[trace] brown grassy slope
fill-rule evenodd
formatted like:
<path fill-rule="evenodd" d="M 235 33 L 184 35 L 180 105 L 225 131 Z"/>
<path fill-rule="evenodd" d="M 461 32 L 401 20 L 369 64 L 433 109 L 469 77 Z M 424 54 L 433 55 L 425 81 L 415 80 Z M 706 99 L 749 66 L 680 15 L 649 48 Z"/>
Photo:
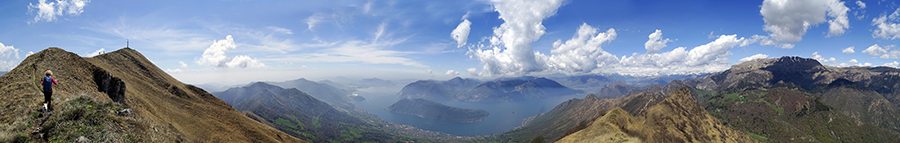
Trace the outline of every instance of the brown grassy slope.
<path fill-rule="evenodd" d="M 57 48 L 50 48 L 27 57 L 19 66 L 0 77 L 0 90 L 3 94 L 0 104 L 4 108 L 0 120 L 8 126 L 14 126 L 28 121 L 22 116 L 28 116 L 37 110 L 43 97 L 37 96 L 39 92 L 37 82 L 47 68 L 54 71 L 54 77 L 61 83 L 54 87 L 55 99 L 67 98 L 77 94 L 85 94 L 101 100 L 112 101 L 107 94 L 98 91 L 98 87 L 94 80 L 94 72 L 106 72 L 110 75 L 121 79 L 126 84 L 124 104 L 133 110 L 138 122 L 134 123 L 143 132 L 133 133 L 142 141 L 160 141 L 219 142 L 303 142 L 291 136 L 248 118 L 232 108 L 228 104 L 199 88 L 179 82 L 154 65 L 137 51 L 127 48 L 89 58 L 80 57 L 76 54 Z M 26 132 L 23 130 L 3 130 L 7 132 Z"/>
<path fill-rule="evenodd" d="M 693 98 L 688 88 L 683 88 L 671 93 L 666 99 L 651 107 L 645 112 L 638 117 L 634 117 L 620 108 L 615 108 L 611 110 L 605 115 L 594 121 L 592 125 L 583 130 L 574 133 L 559 140 L 559 142 L 626 142 L 633 141 L 638 142 L 642 140 L 646 142 L 757 142 L 746 134 L 742 132 L 726 127 L 718 120 L 705 111 Z"/>

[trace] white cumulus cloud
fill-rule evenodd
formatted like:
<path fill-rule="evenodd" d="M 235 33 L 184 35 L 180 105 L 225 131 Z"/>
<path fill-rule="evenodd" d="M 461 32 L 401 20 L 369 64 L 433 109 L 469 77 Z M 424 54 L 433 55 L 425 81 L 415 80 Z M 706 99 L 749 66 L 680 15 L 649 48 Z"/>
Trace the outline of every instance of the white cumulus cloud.
<path fill-rule="evenodd" d="M 758 59 L 768 58 L 768 55 L 764 54 L 756 54 L 754 55 L 740 59 L 738 62 L 738 63 L 742 63 L 744 62 L 753 60 Z"/>
<path fill-rule="evenodd" d="M 834 57 L 827 58 L 824 58 L 824 57 L 818 54 L 818 52 L 814 52 L 811 56 L 810 58 L 814 59 L 824 64 L 827 63 L 835 64 L 833 63 L 837 61 Z"/>
<path fill-rule="evenodd" d="M 850 54 L 855 53 L 854 46 L 852 46 L 847 48 L 846 48 L 842 50 L 842 53 Z"/>
<path fill-rule="evenodd" d="M 45 21 L 49 22 L 57 20 L 59 16 L 70 15 L 77 16 L 84 11 L 83 9 L 91 0 L 59 0 L 48 2 L 45 0 L 39 0 L 37 4 L 29 3 L 28 8 L 30 12 L 35 11 L 37 15 L 34 18 L 33 22 Z"/>
<path fill-rule="evenodd" d="M 898 20 L 900 20 L 900 8 L 897 8 L 892 14 L 888 15 L 881 15 L 880 17 L 872 19 L 872 25 L 876 27 L 876 28 L 873 32 L 872 36 L 875 38 L 889 39 L 893 40 L 896 39 L 900 39 L 900 24 Z"/>
<path fill-rule="evenodd" d="M 892 50 L 890 49 L 896 46 L 894 45 L 890 45 L 882 47 L 877 44 L 874 44 L 862 52 L 862 53 L 868 54 L 872 56 L 876 56 L 884 59 L 893 58 L 900 58 L 900 50 Z"/>
<path fill-rule="evenodd" d="M 892 62 L 883 64 L 882 66 L 887 66 L 896 68 L 900 68 L 900 62 L 894 61 Z"/>
<path fill-rule="evenodd" d="M 101 48 L 96 51 L 88 54 L 87 53 L 86 57 L 92 57 L 102 54 L 106 52 L 104 48 Z"/>
<path fill-rule="evenodd" d="M 542 64 L 535 59 L 535 55 L 530 43 L 539 39 L 542 35 L 546 33 L 545 28 L 542 24 L 542 20 L 555 14 L 557 9 L 562 5 L 562 0 L 544 0 L 540 1 L 526 0 L 499 0 L 494 2 L 493 9 L 499 13 L 499 18 L 505 21 L 500 26 L 494 28 L 493 35 L 490 39 L 491 44 L 489 49 L 482 50 L 480 49 L 470 50 L 470 53 L 478 58 L 483 64 L 485 73 L 515 75 L 531 72 L 543 70 Z"/>
<path fill-rule="evenodd" d="M 478 76 L 478 73 L 476 68 L 467 68 L 467 71 L 470 76 Z"/>
<path fill-rule="evenodd" d="M 859 0 L 857 0 L 856 3 L 861 9 L 865 9 L 866 8 L 866 4 L 863 2 Z"/>
<path fill-rule="evenodd" d="M 466 44 L 468 37 L 468 36 L 470 32 L 470 28 L 471 22 L 466 19 L 464 19 L 464 21 L 459 24 L 451 33 L 451 37 L 455 40 L 457 41 L 457 47 L 461 47 Z"/>
<path fill-rule="evenodd" d="M 615 56 L 605 51 L 601 47 L 602 44 L 610 42 L 616 38 L 617 34 L 615 30 L 611 28 L 603 32 L 599 32 L 599 29 L 590 26 L 586 24 L 582 24 L 572 39 L 568 40 L 563 43 L 560 39 L 553 43 L 553 49 L 551 49 L 551 55 L 549 58 L 541 54 L 537 57 L 541 59 L 550 59 L 547 63 L 549 68 L 566 72 L 589 72 L 602 66 L 612 63 L 616 63 L 617 60 Z"/>
<path fill-rule="evenodd" d="M 20 58 L 18 54 L 19 50 L 19 49 L 14 48 L 14 46 L 7 46 L 2 43 L 0 43 L 0 71 L 8 71 L 10 70 L 16 66 L 19 58 Z M 11 57 L 15 57 L 17 59 L 11 59 Z"/>
<path fill-rule="evenodd" d="M 730 61 L 726 56 L 731 55 L 730 50 L 735 47 L 748 45 L 758 42 L 767 44 L 776 43 L 768 37 L 756 35 L 752 38 L 745 38 L 734 35 L 721 35 L 712 42 L 691 48 L 679 47 L 667 52 L 657 53 L 671 40 L 663 38 L 659 30 L 648 36 L 649 40 L 645 44 L 645 48 L 652 52 L 641 54 L 634 53 L 630 56 L 624 56 L 620 58 L 603 50 L 603 44 L 614 40 L 618 35 L 615 29 L 601 30 L 584 23 L 577 30 L 572 38 L 567 40 L 560 39 L 553 43 L 549 55 L 533 50 L 531 43 L 539 39 L 545 32 L 541 21 L 555 13 L 560 4 L 555 1 L 496 1 L 494 8 L 505 22 L 498 27 L 494 27 L 494 36 L 486 37 L 490 45 L 480 44 L 473 45 L 466 54 L 473 58 L 478 59 L 483 65 L 482 70 L 476 75 L 485 76 L 515 76 L 536 73 L 548 73 L 559 72 L 568 74 L 610 72 L 629 74 L 691 73 L 712 72 L 728 69 Z M 474 75 L 475 69 L 471 69 L 469 73 Z"/>
<path fill-rule="evenodd" d="M 827 21 L 829 25 L 829 31 L 826 37 L 837 36 L 842 35 L 849 26 L 849 22 L 847 15 L 849 8 L 845 6 L 844 2 L 836 0 L 765 0 L 762 5 L 760 12 L 765 23 L 764 30 L 769 32 L 769 36 L 778 42 L 792 43 L 802 40 L 802 36 L 806 34 L 807 30 L 811 27 Z M 789 46 L 782 46 L 783 49 Z"/>
<path fill-rule="evenodd" d="M 202 65 L 212 66 L 222 68 L 243 68 L 252 67 L 254 68 L 265 67 L 265 65 L 257 60 L 245 55 L 240 55 L 233 57 L 228 57 L 228 51 L 237 48 L 231 35 L 227 35 L 225 39 L 219 40 L 214 41 L 212 45 L 204 51 L 202 57 L 195 62 Z"/>
<path fill-rule="evenodd" d="M 185 68 L 189 66 L 188 65 L 182 61 L 179 61 L 179 63 L 181 68 Z"/>
<path fill-rule="evenodd" d="M 445 72 L 445 75 L 450 76 L 458 76 L 459 74 L 459 72 L 457 72 L 459 71 L 449 70 Z"/>
<path fill-rule="evenodd" d="M 659 52 L 662 48 L 666 47 L 666 43 L 671 42 L 673 41 L 667 38 L 665 39 L 662 38 L 662 31 L 657 29 L 656 31 L 648 36 L 649 40 L 644 44 L 647 51 L 647 53 L 654 53 Z"/>

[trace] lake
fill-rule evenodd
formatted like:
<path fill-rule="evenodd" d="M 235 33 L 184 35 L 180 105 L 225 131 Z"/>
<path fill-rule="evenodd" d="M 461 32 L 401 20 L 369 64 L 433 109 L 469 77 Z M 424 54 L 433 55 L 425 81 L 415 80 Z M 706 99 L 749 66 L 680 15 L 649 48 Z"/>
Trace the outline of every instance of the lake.
<path fill-rule="evenodd" d="M 394 113 L 384 109 L 399 100 L 398 92 L 399 88 L 391 89 L 358 89 L 357 94 L 366 98 L 364 101 L 356 101 L 352 102 L 358 108 L 366 110 L 370 114 L 375 115 L 389 122 L 403 124 L 411 125 L 425 130 L 436 131 L 462 136 L 466 136 L 487 135 L 501 133 L 517 127 L 521 125 L 522 120 L 528 117 L 542 113 L 547 112 L 560 103 L 575 98 L 582 98 L 587 95 L 574 95 L 550 97 L 544 99 L 527 101 L 509 102 L 466 102 L 444 101 L 435 101 L 449 106 L 473 109 L 480 109 L 488 111 L 490 115 L 480 122 L 474 123 L 460 123 L 423 118 L 417 116 Z"/>

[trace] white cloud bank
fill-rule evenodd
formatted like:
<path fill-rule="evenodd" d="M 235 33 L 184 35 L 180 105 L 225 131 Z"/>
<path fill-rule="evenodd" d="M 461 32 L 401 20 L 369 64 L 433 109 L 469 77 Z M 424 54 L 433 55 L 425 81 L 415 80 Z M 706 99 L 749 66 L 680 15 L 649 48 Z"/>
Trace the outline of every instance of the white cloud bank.
<path fill-rule="evenodd" d="M 890 63 L 886 63 L 881 66 L 887 66 L 896 68 L 900 68 L 900 62 L 894 61 Z"/>
<path fill-rule="evenodd" d="M 628 74 L 696 73 L 720 71 L 728 68 L 730 61 L 725 57 L 731 54 L 730 49 L 740 46 L 746 46 L 759 41 L 773 43 L 766 36 L 755 36 L 749 39 L 732 35 L 721 35 L 712 42 L 689 49 L 685 47 L 679 47 L 667 52 L 657 53 L 673 40 L 662 37 L 662 32 L 658 30 L 648 36 L 648 40 L 645 44 L 646 54 L 634 54 L 629 57 L 624 55 L 620 58 L 603 50 L 603 44 L 608 43 L 616 38 L 618 34 L 614 28 L 602 31 L 587 24 L 582 24 L 571 39 L 565 41 L 559 40 L 555 41 L 549 55 L 534 51 L 530 43 L 538 40 L 546 31 L 541 23 L 543 19 L 553 15 L 562 2 L 558 1 L 495 1 L 495 10 L 500 13 L 500 18 L 504 20 L 503 24 L 494 28 L 494 35 L 489 38 L 490 45 L 479 44 L 472 46 L 467 53 L 472 58 L 478 59 L 483 64 L 482 71 L 477 75 L 486 76 L 515 76 L 536 73 L 543 73 L 560 72 L 568 74 L 608 72 L 614 72 Z M 477 70 L 469 69 L 470 75 Z"/>
<path fill-rule="evenodd" d="M 227 35 L 225 39 L 219 40 L 214 41 L 212 45 L 204 51 L 202 57 L 195 62 L 201 65 L 213 66 L 220 68 L 245 68 L 249 67 L 256 68 L 265 67 L 265 65 L 257 60 L 245 55 L 240 55 L 233 57 L 228 57 L 228 50 L 236 49 L 236 45 L 231 35 Z"/>
<path fill-rule="evenodd" d="M 895 59 L 900 58 L 900 50 L 891 50 L 891 48 L 896 47 L 895 45 L 879 46 L 878 44 L 874 44 L 865 50 L 862 51 L 862 53 L 869 54 L 870 56 L 879 57 L 884 59 L 895 58 Z"/>
<path fill-rule="evenodd" d="M 742 63 L 748 61 L 754 60 L 757 59 L 761 59 L 768 58 L 768 55 L 764 54 L 756 54 L 754 55 L 740 59 L 738 62 L 738 63 Z"/>
<path fill-rule="evenodd" d="M 829 23 L 829 29 L 826 37 L 838 36 L 843 34 L 849 27 L 849 21 L 847 15 L 849 8 L 845 6 L 844 2 L 837 0 L 765 0 L 761 7 L 760 13 L 763 17 L 765 24 L 763 29 L 768 32 L 770 37 L 777 42 L 782 43 L 791 43 L 801 41 L 809 28 L 825 22 Z M 782 44 L 777 47 L 788 49 L 793 48 L 793 45 L 788 45 Z"/>
<path fill-rule="evenodd" d="M 83 9 L 91 0 L 57 0 L 54 2 L 47 2 L 47 0 L 39 0 L 37 4 L 29 3 L 28 8 L 30 12 L 36 11 L 36 15 L 33 21 L 28 23 L 38 22 L 42 21 L 51 22 L 57 20 L 60 16 L 68 15 L 77 16 L 84 11 Z"/>

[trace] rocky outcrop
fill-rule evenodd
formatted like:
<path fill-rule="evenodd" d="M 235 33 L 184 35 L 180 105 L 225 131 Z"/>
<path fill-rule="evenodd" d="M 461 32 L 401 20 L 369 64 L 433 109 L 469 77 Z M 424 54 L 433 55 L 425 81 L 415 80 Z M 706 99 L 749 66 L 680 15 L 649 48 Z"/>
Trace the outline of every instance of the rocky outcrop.
<path fill-rule="evenodd" d="M 102 70 L 95 70 L 93 73 L 93 77 L 99 91 L 105 93 L 115 102 L 124 103 L 125 95 L 125 84 L 122 80 L 118 78 L 113 76 L 107 72 Z"/>

